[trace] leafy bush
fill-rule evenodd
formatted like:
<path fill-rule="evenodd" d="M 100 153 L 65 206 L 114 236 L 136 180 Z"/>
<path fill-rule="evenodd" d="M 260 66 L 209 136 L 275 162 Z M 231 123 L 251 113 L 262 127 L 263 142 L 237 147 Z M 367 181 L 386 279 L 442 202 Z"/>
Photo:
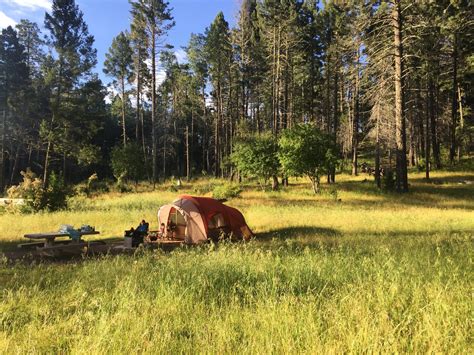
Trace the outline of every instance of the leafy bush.
<path fill-rule="evenodd" d="M 21 213 L 35 212 L 43 210 L 53 211 L 66 208 L 67 206 L 67 197 L 73 194 L 70 189 L 65 185 L 62 177 L 53 172 L 50 176 L 47 187 L 43 189 L 43 181 L 39 178 L 29 169 L 25 172 L 20 172 L 24 179 L 19 185 L 13 186 L 8 190 L 8 197 L 12 199 L 25 199 L 24 204 L 18 205 L 10 205 L 8 208 L 10 212 L 23 212 Z"/>
<path fill-rule="evenodd" d="M 90 196 L 94 193 L 100 192 L 102 193 L 106 193 L 110 190 L 106 180 L 99 180 L 98 175 L 94 173 L 84 182 L 80 184 L 75 187 L 76 194 Z"/>
<path fill-rule="evenodd" d="M 322 132 L 316 126 L 309 124 L 299 124 L 290 129 L 284 130 L 278 142 L 279 149 L 278 154 L 279 159 L 284 172 L 290 176 L 307 176 L 311 181 L 314 193 L 320 193 L 320 177 L 327 174 L 337 165 L 339 153 L 332 136 Z"/>
<path fill-rule="evenodd" d="M 24 199 L 26 203 L 19 205 L 14 205 L 12 204 L 7 207 L 8 212 L 32 212 L 41 210 L 44 206 L 44 198 L 43 181 L 33 172 L 28 168 L 25 173 L 23 170 L 21 173 L 23 180 L 19 185 L 15 185 L 10 187 L 7 192 L 8 198 L 13 199 Z"/>
<path fill-rule="evenodd" d="M 257 178 L 263 190 L 270 177 L 278 175 L 280 165 L 277 154 L 278 146 L 276 139 L 273 135 L 261 135 L 259 136 L 251 136 L 235 144 L 233 150 L 231 157 L 231 161 L 234 163 L 238 170 L 243 176 L 251 178 Z"/>
<path fill-rule="evenodd" d="M 218 199 L 226 199 L 238 197 L 242 191 L 239 185 L 235 184 L 227 183 L 222 185 L 218 185 L 213 189 L 212 194 L 213 198 Z"/>
<path fill-rule="evenodd" d="M 44 198 L 45 206 L 41 209 L 46 209 L 52 211 L 63 209 L 67 208 L 67 200 L 68 196 L 72 195 L 71 190 L 65 185 L 63 177 L 60 175 L 58 175 L 53 172 L 49 178 L 48 185 L 45 191 Z"/>

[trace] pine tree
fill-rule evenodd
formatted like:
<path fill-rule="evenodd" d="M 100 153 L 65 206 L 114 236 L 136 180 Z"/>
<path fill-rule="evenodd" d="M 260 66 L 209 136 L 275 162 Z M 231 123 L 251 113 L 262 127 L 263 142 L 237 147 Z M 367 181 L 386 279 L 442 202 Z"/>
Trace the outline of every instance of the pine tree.
<path fill-rule="evenodd" d="M 222 137 L 221 137 L 223 125 L 227 112 L 226 98 L 228 98 L 230 86 L 230 72 L 232 53 L 229 28 L 228 24 L 221 11 L 216 17 L 211 25 L 206 31 L 206 55 L 209 68 L 210 79 L 213 87 L 212 93 L 216 114 L 214 128 L 214 173 L 217 178 L 222 172 L 221 164 L 223 159 L 222 152 Z"/>
<path fill-rule="evenodd" d="M 123 146 L 125 147 L 127 142 L 126 121 L 126 112 L 125 107 L 127 99 L 126 94 L 127 94 L 126 85 L 131 81 L 133 70 L 132 50 L 130 46 L 130 41 L 128 33 L 121 32 L 113 41 L 108 53 L 106 55 L 106 59 L 104 63 L 104 73 L 114 78 L 114 85 L 118 87 L 120 92 L 122 105 L 121 110 L 122 124 Z"/>
<path fill-rule="evenodd" d="M 89 34 L 87 25 L 83 19 L 83 14 L 79 9 L 74 0 L 54 0 L 52 6 L 52 12 L 45 15 L 45 28 L 49 31 L 48 44 L 54 51 L 54 66 L 50 67 L 48 75 L 52 93 L 51 102 L 51 121 L 47 124 L 43 124 L 43 136 L 47 143 L 44 165 L 43 182 L 46 186 L 48 180 L 49 166 L 51 155 L 55 147 L 55 142 L 60 141 L 59 147 L 63 155 L 63 176 L 66 176 L 66 164 L 69 146 L 69 126 L 68 121 L 71 117 L 70 112 L 71 106 L 67 104 L 71 97 L 71 93 L 81 85 L 89 76 L 96 63 L 96 51 L 93 47 L 94 37 Z"/>
<path fill-rule="evenodd" d="M 39 75 L 40 67 L 44 57 L 44 52 L 43 48 L 44 44 L 44 40 L 40 36 L 41 32 L 38 25 L 35 23 L 25 19 L 22 19 L 16 26 L 18 33 L 19 40 L 25 49 L 26 57 L 26 64 L 29 70 L 31 78 Z"/>
<path fill-rule="evenodd" d="M 13 135 L 18 134 L 21 130 L 19 127 L 26 100 L 26 90 L 29 85 L 28 70 L 26 62 L 27 57 L 24 48 L 20 43 L 17 33 L 10 25 L 0 33 L 0 86 L 1 90 L 0 99 L 0 107 L 1 111 L 0 115 L 0 192 L 2 192 L 7 181 L 6 176 L 5 154 L 7 153 L 7 144 L 8 132 L 10 135 L 10 143 L 13 143 Z M 9 156 L 13 155 L 12 151 L 14 147 L 10 147 L 9 152 Z"/>
<path fill-rule="evenodd" d="M 156 95 L 157 87 L 157 79 L 156 75 L 157 69 L 157 59 L 158 51 L 165 47 L 164 39 L 168 31 L 175 25 L 169 7 L 169 2 L 162 0 L 141 0 L 131 1 L 132 9 L 132 16 L 138 21 L 142 21 L 141 27 L 146 31 L 149 55 L 151 59 L 151 71 L 152 75 L 151 88 L 151 101 L 152 105 L 151 112 L 151 117 L 152 155 L 152 179 L 155 183 L 157 179 L 157 144 L 156 129 L 157 99 Z"/>

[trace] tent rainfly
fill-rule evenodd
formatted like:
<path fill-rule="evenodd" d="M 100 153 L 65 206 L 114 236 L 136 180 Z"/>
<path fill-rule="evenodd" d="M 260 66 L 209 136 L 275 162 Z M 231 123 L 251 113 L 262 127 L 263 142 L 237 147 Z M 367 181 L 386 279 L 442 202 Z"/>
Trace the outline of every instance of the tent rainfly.
<path fill-rule="evenodd" d="M 164 223 L 167 229 L 172 224 L 176 233 L 175 237 L 178 239 L 183 239 L 186 243 L 195 244 L 201 243 L 210 239 L 218 238 L 222 232 L 229 234 L 237 238 L 248 239 L 254 235 L 247 225 L 241 212 L 234 208 L 225 205 L 219 201 L 211 198 L 182 195 L 176 200 L 169 204 L 162 206 L 158 212 L 158 219 L 160 224 Z"/>

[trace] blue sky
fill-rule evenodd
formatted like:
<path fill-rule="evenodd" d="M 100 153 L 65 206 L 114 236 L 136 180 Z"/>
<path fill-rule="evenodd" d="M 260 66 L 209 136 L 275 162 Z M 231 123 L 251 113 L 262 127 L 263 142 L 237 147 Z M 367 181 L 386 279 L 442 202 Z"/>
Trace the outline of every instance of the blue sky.
<path fill-rule="evenodd" d="M 238 12 L 240 0 L 168 0 L 173 9 L 172 13 L 177 24 L 170 32 L 168 36 L 168 42 L 174 46 L 178 58 L 182 60 L 184 54 L 181 47 L 187 45 L 191 33 L 203 33 L 213 20 L 219 11 L 223 11 L 224 15 L 231 26 L 235 24 L 235 19 Z M 96 70 L 105 82 L 110 81 L 102 74 L 102 65 L 107 51 L 114 37 L 120 32 L 129 28 L 130 18 L 130 6 L 128 0 L 75 0 L 84 14 L 85 20 L 89 27 L 89 31 L 95 38 L 95 46 L 98 51 L 98 64 Z M 12 25 L 21 19 L 26 18 L 37 23 L 43 28 L 45 11 L 50 11 L 52 0 L 0 0 L 0 29 Z"/>

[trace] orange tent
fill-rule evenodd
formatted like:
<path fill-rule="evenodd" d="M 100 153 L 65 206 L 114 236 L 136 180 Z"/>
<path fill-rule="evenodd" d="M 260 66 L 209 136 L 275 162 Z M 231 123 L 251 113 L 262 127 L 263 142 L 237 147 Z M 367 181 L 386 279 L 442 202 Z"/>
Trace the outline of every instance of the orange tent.
<path fill-rule="evenodd" d="M 175 231 L 176 238 L 183 239 L 188 243 L 200 243 L 210 239 L 218 238 L 223 233 L 230 234 L 234 237 L 247 239 L 254 235 L 247 225 L 241 212 L 234 208 L 225 205 L 221 202 L 212 198 L 183 195 L 176 200 L 169 204 L 163 206 L 159 209 L 158 214 L 159 224 L 164 223 L 167 228 L 172 226 Z"/>

